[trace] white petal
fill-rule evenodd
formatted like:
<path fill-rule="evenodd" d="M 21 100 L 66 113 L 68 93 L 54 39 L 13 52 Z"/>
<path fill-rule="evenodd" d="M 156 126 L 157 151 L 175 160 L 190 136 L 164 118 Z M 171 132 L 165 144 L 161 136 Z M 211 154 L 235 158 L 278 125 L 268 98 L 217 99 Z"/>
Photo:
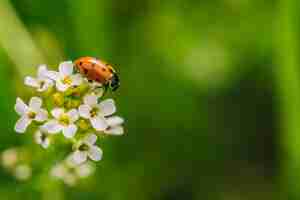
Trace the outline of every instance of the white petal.
<path fill-rule="evenodd" d="M 96 105 L 98 100 L 98 96 L 94 94 L 88 94 L 90 95 L 85 95 L 84 98 L 84 104 L 90 105 L 91 106 Z"/>
<path fill-rule="evenodd" d="M 75 86 L 77 86 L 81 84 L 83 80 L 82 75 L 80 74 L 76 74 L 74 75 L 73 75 L 70 77 L 72 81 L 72 85 Z"/>
<path fill-rule="evenodd" d="M 68 113 L 67 113 L 70 119 L 70 120 L 72 123 L 78 120 L 79 116 L 78 111 L 75 109 L 71 109 L 73 110 L 68 111 Z"/>
<path fill-rule="evenodd" d="M 97 161 L 101 160 L 103 152 L 102 151 L 99 147 L 95 146 L 91 146 L 89 150 L 88 155 L 89 156 L 91 160 Z"/>
<path fill-rule="evenodd" d="M 53 86 L 53 81 L 49 79 L 45 79 L 44 81 L 45 81 L 43 85 L 41 86 L 40 84 L 39 87 L 37 90 L 40 92 L 46 91 L 47 89 Z"/>
<path fill-rule="evenodd" d="M 60 108 L 54 108 L 51 112 L 52 116 L 57 119 L 64 113 L 64 109 Z"/>
<path fill-rule="evenodd" d="M 41 131 L 39 129 L 35 134 L 35 139 L 36 143 L 41 145 L 43 148 L 47 148 L 49 146 L 50 142 L 49 138 L 48 137 L 44 138 L 44 140 L 42 139 L 43 135 Z"/>
<path fill-rule="evenodd" d="M 19 133 L 23 133 L 27 130 L 26 129 L 31 122 L 32 120 L 30 119 L 26 116 L 22 116 L 17 122 L 15 126 L 15 131 Z"/>
<path fill-rule="evenodd" d="M 72 138 L 75 134 L 77 130 L 77 126 L 73 124 L 71 124 L 68 126 L 63 128 L 63 135 L 67 138 Z"/>
<path fill-rule="evenodd" d="M 90 115 L 91 107 L 87 105 L 80 105 L 78 110 L 81 117 L 86 118 L 90 118 Z"/>
<path fill-rule="evenodd" d="M 38 76 L 39 77 L 46 77 L 47 75 L 48 69 L 47 71 L 47 67 L 44 63 L 42 66 L 41 64 L 38 68 L 38 74 L 37 72 Z"/>
<path fill-rule="evenodd" d="M 66 174 L 66 170 L 67 170 L 65 166 L 61 164 L 56 164 L 51 170 L 51 174 L 52 176 L 57 178 L 61 178 Z"/>
<path fill-rule="evenodd" d="M 60 79 L 61 77 L 59 73 L 60 72 L 52 71 L 47 71 L 46 76 L 51 79 L 56 81 Z"/>
<path fill-rule="evenodd" d="M 34 120 L 41 122 L 42 122 L 46 120 L 47 120 L 48 116 L 48 112 L 46 110 L 42 109 L 40 109 L 36 114 L 36 116 Z"/>
<path fill-rule="evenodd" d="M 91 145 L 95 144 L 96 140 L 97 140 L 97 136 L 94 134 L 89 134 L 89 135 L 85 137 L 83 141 L 84 141 L 84 143 Z"/>
<path fill-rule="evenodd" d="M 63 84 L 61 80 L 59 80 L 56 82 L 56 86 L 57 90 L 61 91 L 62 92 L 66 91 L 69 87 L 69 85 L 65 84 Z"/>
<path fill-rule="evenodd" d="M 59 66 L 59 70 L 60 74 L 65 75 L 63 76 L 68 76 L 72 74 L 73 72 L 73 65 L 72 61 L 65 61 L 67 62 L 62 62 Z"/>
<path fill-rule="evenodd" d="M 106 118 L 107 124 L 112 127 L 113 126 L 122 125 L 120 124 L 124 123 L 124 119 L 118 116 L 114 116 Z"/>
<path fill-rule="evenodd" d="M 124 134 L 124 130 L 122 126 L 113 126 L 115 127 L 111 127 L 107 129 L 104 131 L 106 134 L 113 135 L 120 135 Z"/>
<path fill-rule="evenodd" d="M 27 76 L 26 78 L 25 76 L 24 83 L 25 85 L 33 87 L 39 87 L 39 83 L 38 83 L 37 79 L 33 78 L 29 76 Z"/>
<path fill-rule="evenodd" d="M 90 119 L 92 125 L 97 131 L 101 131 L 105 130 L 108 126 L 106 122 L 104 117 L 98 116 L 95 117 Z"/>
<path fill-rule="evenodd" d="M 47 148 L 49 147 L 50 143 L 50 142 L 49 138 L 45 138 L 43 142 L 41 144 L 42 147 L 46 149 Z"/>
<path fill-rule="evenodd" d="M 105 116 L 108 116 L 113 114 L 116 110 L 115 103 L 114 105 L 114 100 L 112 99 L 107 99 L 103 101 L 102 101 L 99 106 L 100 108 L 101 113 Z"/>
<path fill-rule="evenodd" d="M 41 139 L 42 135 L 41 130 L 40 132 L 39 130 L 35 132 L 34 139 L 37 144 L 41 144 L 42 140 Z"/>
<path fill-rule="evenodd" d="M 72 161 L 76 164 L 78 165 L 86 161 L 87 159 L 87 152 L 85 152 L 77 150 L 78 151 L 75 151 L 72 155 Z"/>
<path fill-rule="evenodd" d="M 94 171 L 94 170 L 93 166 L 87 163 L 77 166 L 76 171 L 79 177 L 84 178 L 90 176 Z"/>
<path fill-rule="evenodd" d="M 38 97 L 33 97 L 30 99 L 29 106 L 29 107 L 35 111 L 38 111 L 41 107 L 42 103 L 42 99 Z"/>
<path fill-rule="evenodd" d="M 47 132 L 52 133 L 56 133 L 60 132 L 63 128 L 63 126 L 59 124 L 57 120 L 51 120 L 47 122 L 41 127 Z"/>
<path fill-rule="evenodd" d="M 18 97 L 16 100 L 15 109 L 15 110 L 19 115 L 23 115 L 27 113 L 28 111 L 28 106 L 24 103 L 22 99 Z"/>

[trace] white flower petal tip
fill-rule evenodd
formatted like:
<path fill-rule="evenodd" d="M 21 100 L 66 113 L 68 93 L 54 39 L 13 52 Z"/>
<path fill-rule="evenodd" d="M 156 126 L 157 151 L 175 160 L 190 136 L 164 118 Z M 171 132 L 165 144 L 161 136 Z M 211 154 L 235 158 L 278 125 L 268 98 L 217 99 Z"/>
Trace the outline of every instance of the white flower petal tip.
<path fill-rule="evenodd" d="M 30 124 L 32 120 L 31 120 L 25 116 L 23 117 L 21 117 L 16 123 L 15 127 L 15 131 L 19 133 L 23 133 L 25 132 L 27 128 Z"/>
<path fill-rule="evenodd" d="M 84 104 L 91 106 L 97 105 L 98 101 L 98 96 L 94 94 L 89 94 L 85 96 L 84 99 Z"/>
<path fill-rule="evenodd" d="M 72 61 L 64 61 L 66 62 L 62 62 L 59 66 L 59 72 L 63 75 L 68 76 L 72 74 L 73 72 L 73 65 Z"/>
<path fill-rule="evenodd" d="M 90 119 L 90 120 L 93 127 L 94 128 L 96 129 L 94 130 L 101 131 L 105 131 L 103 130 L 107 129 L 108 125 L 104 117 L 97 116 Z"/>
<path fill-rule="evenodd" d="M 67 138 L 73 138 L 77 130 L 77 126 L 73 124 L 72 124 L 68 126 L 63 128 L 63 135 Z"/>
<path fill-rule="evenodd" d="M 94 134 L 89 134 L 89 135 L 85 137 L 83 141 L 87 144 L 91 145 L 95 144 L 97 140 L 97 136 Z"/>
<path fill-rule="evenodd" d="M 87 118 L 87 120 L 90 116 L 90 112 L 92 108 L 90 106 L 86 105 L 80 105 L 78 111 L 79 111 L 79 115 L 84 118 Z"/>
<path fill-rule="evenodd" d="M 124 133 L 124 128 L 121 126 L 114 126 L 116 127 L 111 127 L 105 130 L 104 133 L 110 135 L 123 135 Z"/>
<path fill-rule="evenodd" d="M 39 86 L 38 80 L 34 78 L 27 76 L 26 78 L 25 76 L 24 83 L 25 85 L 38 88 Z"/>
<path fill-rule="evenodd" d="M 106 119 L 108 126 L 108 128 L 104 130 L 104 133 L 110 135 L 123 135 L 124 133 L 124 129 L 122 125 L 124 123 L 124 119 L 118 116 L 113 116 L 111 117 L 110 117 Z"/>
<path fill-rule="evenodd" d="M 77 165 L 84 163 L 87 159 L 88 154 L 86 153 L 88 152 L 85 152 L 77 150 L 77 151 L 74 152 L 72 156 L 72 162 Z"/>
<path fill-rule="evenodd" d="M 107 99 L 105 100 L 100 103 L 100 107 L 101 111 L 102 112 L 104 116 L 108 116 L 111 115 L 116 112 L 116 107 L 113 99 Z"/>
<path fill-rule="evenodd" d="M 102 158 L 103 153 L 101 149 L 99 147 L 95 146 L 91 146 L 89 151 L 88 154 L 89 158 L 94 161 L 100 161 Z"/>
<path fill-rule="evenodd" d="M 20 115 L 22 116 L 22 115 L 26 114 L 28 110 L 28 106 L 24 103 L 22 99 L 18 97 L 16 101 L 15 107 L 15 111 Z"/>

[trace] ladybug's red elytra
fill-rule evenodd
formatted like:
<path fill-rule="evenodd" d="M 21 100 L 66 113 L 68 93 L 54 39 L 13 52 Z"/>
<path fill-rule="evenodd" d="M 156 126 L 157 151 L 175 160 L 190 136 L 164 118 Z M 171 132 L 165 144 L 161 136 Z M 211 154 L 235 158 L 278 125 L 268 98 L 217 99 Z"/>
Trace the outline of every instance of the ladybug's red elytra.
<path fill-rule="evenodd" d="M 82 57 L 74 61 L 74 65 L 77 70 L 88 79 L 94 81 L 98 82 L 102 84 L 106 87 L 110 87 L 114 92 L 120 85 L 120 81 L 118 76 L 116 72 L 111 65 L 103 61 L 93 57 Z"/>

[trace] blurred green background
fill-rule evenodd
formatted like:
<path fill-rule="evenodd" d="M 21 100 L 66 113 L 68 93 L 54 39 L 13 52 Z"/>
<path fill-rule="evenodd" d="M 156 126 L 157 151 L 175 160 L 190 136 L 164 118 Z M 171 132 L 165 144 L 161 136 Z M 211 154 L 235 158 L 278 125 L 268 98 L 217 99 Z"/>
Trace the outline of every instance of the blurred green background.
<path fill-rule="evenodd" d="M 46 63 L 54 68 L 62 61 L 75 59 L 82 56 L 96 56 L 114 64 L 121 77 L 121 88 L 111 96 L 116 99 L 119 114 L 126 119 L 126 134 L 121 137 L 111 137 L 100 142 L 105 156 L 97 165 L 96 175 L 74 188 L 62 187 L 60 199 L 145 200 L 211 200 L 233 200 L 300 199 L 300 111 L 299 14 L 300 2 L 294 0 L 111 0 L 0 0 L 0 118 L 1 141 L 0 150 L 23 144 L 27 135 L 17 135 L 13 130 L 17 116 L 13 108 L 16 96 L 29 97 L 30 91 L 24 90 L 23 79 L 26 74 L 34 75 L 37 64 Z M 0 174 L 0 199 L 50 199 L 52 190 L 44 192 L 29 184 L 17 182 L 2 170 Z"/>

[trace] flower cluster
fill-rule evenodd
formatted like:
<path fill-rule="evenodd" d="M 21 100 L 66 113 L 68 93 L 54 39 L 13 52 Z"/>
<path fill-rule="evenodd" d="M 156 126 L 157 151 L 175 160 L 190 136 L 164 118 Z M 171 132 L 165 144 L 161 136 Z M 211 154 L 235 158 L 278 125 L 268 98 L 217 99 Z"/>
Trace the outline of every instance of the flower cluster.
<path fill-rule="evenodd" d="M 16 177 L 16 179 L 21 180 L 19 181 L 24 181 L 28 180 L 31 176 L 32 175 L 32 171 L 31 167 L 29 163 L 30 162 L 28 156 L 27 152 L 23 149 L 17 148 L 11 148 L 2 152 L 1 157 L 1 163 L 4 168 Z"/>
<path fill-rule="evenodd" d="M 21 116 L 15 125 L 15 131 L 19 133 L 24 133 L 28 130 L 33 131 L 35 142 L 45 148 L 55 143 L 56 140 L 62 137 L 72 145 L 72 152 L 66 157 L 75 165 L 81 166 L 86 163 L 88 159 L 95 161 L 101 160 L 102 156 L 102 151 L 96 144 L 97 138 L 101 135 L 122 135 L 124 132 L 122 124 L 124 123 L 123 118 L 113 115 L 116 111 L 115 101 L 112 99 L 103 99 L 104 90 L 101 84 L 96 82 L 91 82 L 79 73 L 77 73 L 71 61 L 60 63 L 58 71 L 48 70 L 46 65 L 39 66 L 38 70 L 37 77 L 26 77 L 24 81 L 25 85 L 35 88 L 37 92 L 35 96 L 31 97 L 27 105 L 21 98 L 17 98 L 15 106 L 15 111 Z M 67 166 L 63 163 L 61 166 Z"/>
<path fill-rule="evenodd" d="M 66 184 L 70 186 L 73 186 L 77 184 L 80 179 L 89 177 L 95 170 L 95 169 L 94 165 L 90 162 L 86 162 L 80 165 L 75 165 L 70 158 L 68 158 L 62 162 L 57 164 L 52 168 L 50 172 L 52 177 L 56 179 L 61 180 Z"/>

